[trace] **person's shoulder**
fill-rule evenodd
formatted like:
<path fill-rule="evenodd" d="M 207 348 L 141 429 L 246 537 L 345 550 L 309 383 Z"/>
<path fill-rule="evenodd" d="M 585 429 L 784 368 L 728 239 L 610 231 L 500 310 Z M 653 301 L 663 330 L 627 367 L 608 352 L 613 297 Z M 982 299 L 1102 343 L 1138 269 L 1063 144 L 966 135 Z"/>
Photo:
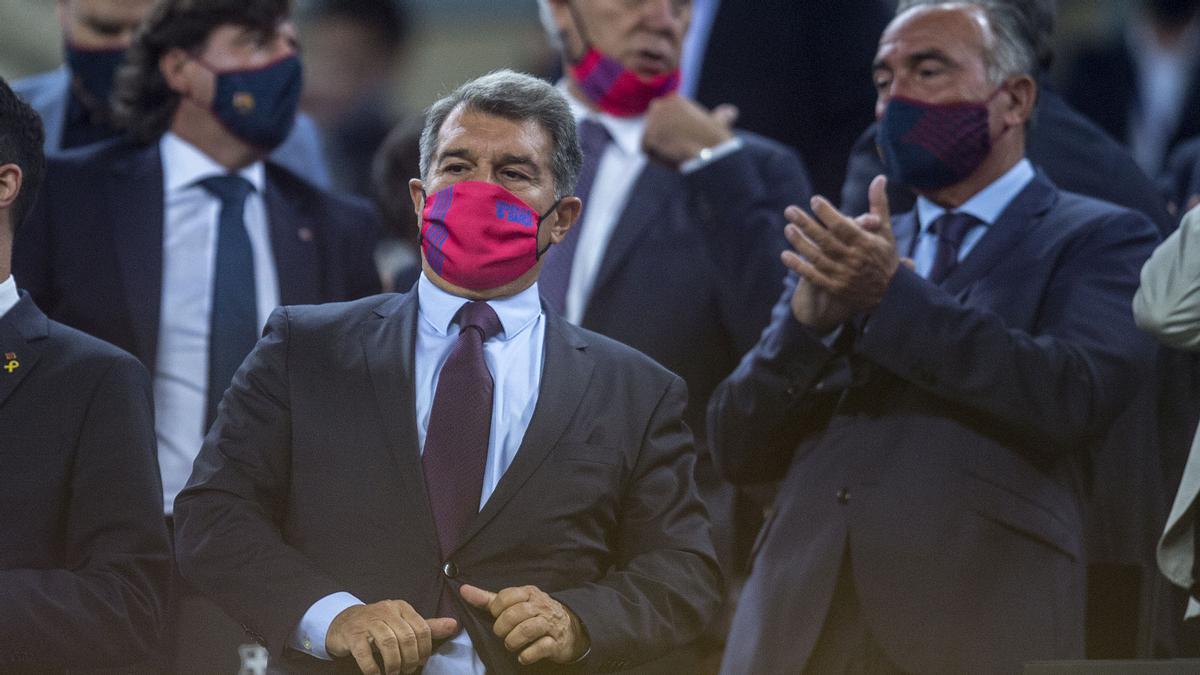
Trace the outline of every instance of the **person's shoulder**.
<path fill-rule="evenodd" d="M 73 381 L 85 380 L 102 376 L 114 368 L 133 373 L 139 379 L 149 383 L 149 376 L 143 364 L 131 354 L 107 342 L 69 326 L 47 318 L 46 342 L 42 350 L 43 358 L 52 359 L 55 364 L 66 369 Z"/>
<path fill-rule="evenodd" d="M 1138 211 L 1094 197 L 1056 188 L 1057 194 L 1053 204 L 1047 214 L 1046 220 L 1056 229 L 1060 228 L 1066 232 L 1082 233 L 1097 230 L 1106 230 L 1122 236 L 1134 236 L 1158 239 L 1158 229 L 1148 216 Z"/>
<path fill-rule="evenodd" d="M 353 300 L 306 305 L 290 305 L 274 310 L 285 317 L 289 332 L 296 333 L 334 334 L 355 330 L 356 326 L 367 320 L 389 316 L 401 310 L 406 302 L 415 302 L 415 292 L 407 293 L 383 293 Z"/>
<path fill-rule="evenodd" d="M 107 174 L 115 164 L 140 155 L 147 157 L 157 152 L 157 145 L 138 143 L 127 137 L 117 137 L 82 146 L 63 150 L 48 154 L 46 160 L 48 172 L 87 170 Z"/>
<path fill-rule="evenodd" d="M 644 353 L 619 341 L 588 329 L 572 324 L 560 317 L 556 317 L 548 323 L 548 329 L 557 331 L 560 337 L 576 348 L 582 349 L 594 359 L 599 370 L 609 375 L 632 375 L 645 382 L 656 382 L 665 387 L 671 380 L 678 379 L 677 375 Z"/>
<path fill-rule="evenodd" d="M 289 167 L 269 159 L 266 163 L 267 178 L 269 183 L 287 197 L 302 200 L 313 206 L 334 214 L 346 214 L 361 217 L 373 217 L 374 208 L 368 199 L 353 194 L 342 194 L 321 188 L 306 178 L 296 173 Z"/>
<path fill-rule="evenodd" d="M 17 95 L 36 107 L 42 97 L 65 95 L 67 91 L 66 86 L 68 77 L 64 67 L 51 70 L 13 80 L 9 83 L 11 88 Z"/>

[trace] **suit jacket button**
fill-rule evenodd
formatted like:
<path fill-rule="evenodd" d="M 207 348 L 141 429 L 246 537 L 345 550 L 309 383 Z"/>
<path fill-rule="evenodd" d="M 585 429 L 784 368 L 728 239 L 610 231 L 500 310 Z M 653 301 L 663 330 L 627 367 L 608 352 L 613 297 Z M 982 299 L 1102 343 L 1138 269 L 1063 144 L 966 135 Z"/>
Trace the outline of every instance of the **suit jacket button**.
<path fill-rule="evenodd" d="M 839 503 L 845 505 L 850 501 L 851 495 L 850 491 L 847 488 L 843 487 L 838 489 L 836 496 Z"/>
<path fill-rule="evenodd" d="M 452 562 L 448 561 L 443 564 L 442 571 L 446 578 L 454 579 L 458 573 L 458 567 Z"/>

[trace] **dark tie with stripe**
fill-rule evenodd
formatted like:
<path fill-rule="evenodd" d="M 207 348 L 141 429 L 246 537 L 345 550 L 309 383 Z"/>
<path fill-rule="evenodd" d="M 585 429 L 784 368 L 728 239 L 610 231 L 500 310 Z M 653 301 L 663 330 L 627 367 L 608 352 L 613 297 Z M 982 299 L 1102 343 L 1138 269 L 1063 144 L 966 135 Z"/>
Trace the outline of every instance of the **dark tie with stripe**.
<path fill-rule="evenodd" d="M 611 137 L 604 125 L 586 117 L 579 123 L 579 134 L 583 160 L 575 193 L 583 202 L 583 211 L 562 242 L 547 251 L 538 283 L 541 293 L 549 305 L 560 314 L 565 312 L 567 290 L 569 286 L 574 258 L 585 215 L 589 204 L 588 198 L 602 157 Z"/>
<path fill-rule="evenodd" d="M 244 221 L 245 200 L 254 189 L 250 182 L 236 174 L 209 177 L 198 182 L 201 186 L 220 200 L 210 322 L 208 386 L 204 432 L 216 418 L 218 403 L 237 369 L 256 343 L 258 335 L 258 322 L 253 252 Z"/>
<path fill-rule="evenodd" d="M 957 265 L 961 247 L 967 233 L 981 221 L 969 214 L 958 212 L 946 212 L 932 223 L 930 230 L 938 239 L 934 262 L 928 276 L 928 280 L 935 284 L 941 284 Z"/>
<path fill-rule="evenodd" d="M 486 302 L 474 301 L 463 305 L 458 314 L 459 335 L 440 372 L 431 409 L 422 459 L 425 482 L 443 561 L 457 547 L 466 528 L 479 509 L 490 436 L 494 383 L 484 359 L 483 344 L 501 331 L 501 323 L 495 312 Z M 453 616 L 455 605 L 449 597 L 450 589 L 446 583 L 439 605 L 439 614 Z"/>

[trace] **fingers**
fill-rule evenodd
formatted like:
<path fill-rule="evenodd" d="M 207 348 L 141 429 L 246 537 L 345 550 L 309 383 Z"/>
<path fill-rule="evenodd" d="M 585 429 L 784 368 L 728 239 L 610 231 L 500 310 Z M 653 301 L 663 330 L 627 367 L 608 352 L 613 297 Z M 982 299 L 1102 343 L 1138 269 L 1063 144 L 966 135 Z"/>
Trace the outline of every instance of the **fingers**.
<path fill-rule="evenodd" d="M 726 103 L 716 106 L 712 111 L 713 118 L 727 128 L 732 128 L 736 122 L 740 112 L 738 108 L 733 104 Z"/>
<path fill-rule="evenodd" d="M 381 672 L 376 662 L 372 651 L 371 644 L 365 635 L 359 639 L 355 639 L 350 644 L 350 652 L 354 659 L 360 671 L 365 675 L 381 675 Z"/>
<path fill-rule="evenodd" d="M 391 626 L 382 620 L 378 620 L 366 626 L 371 638 L 383 661 L 384 672 L 390 674 L 399 672 L 407 666 L 410 669 L 403 672 L 409 672 L 416 667 L 417 655 L 411 629 L 405 624 Z M 404 632 L 407 639 L 400 638 L 396 631 Z"/>
<path fill-rule="evenodd" d="M 911 271 L 916 271 L 915 262 L 912 258 L 904 257 L 900 259 L 900 263 L 904 266 Z"/>
<path fill-rule="evenodd" d="M 496 595 L 495 593 L 478 588 L 468 584 L 461 584 L 459 591 L 460 595 L 468 604 L 484 610 Z"/>
<path fill-rule="evenodd" d="M 859 244 L 864 238 L 862 229 L 858 227 L 855 220 L 843 214 L 832 205 L 829 201 L 821 196 L 812 197 L 811 204 L 814 213 L 824 225 L 826 230 L 833 235 L 830 239 L 843 245 L 843 251 L 846 245 L 854 246 Z M 826 244 L 818 242 L 824 249 Z M 826 250 L 835 251 L 830 248 Z"/>
<path fill-rule="evenodd" d="M 870 184 L 868 193 L 869 205 L 869 212 L 879 218 L 880 226 L 880 232 L 890 240 L 895 240 L 891 230 L 890 215 L 890 207 L 887 195 L 887 178 L 882 174 L 875 177 Z"/>
<path fill-rule="evenodd" d="M 526 586 L 527 587 L 512 587 L 504 589 L 494 594 L 494 596 L 488 604 L 488 610 L 496 619 L 509 607 L 518 603 L 525 602 L 531 599 L 534 588 Z"/>
<path fill-rule="evenodd" d="M 800 208 L 792 206 L 785 209 L 785 217 L 795 226 L 811 241 L 818 246 L 823 253 L 832 257 L 839 258 L 844 257 L 847 252 L 847 247 L 823 225 L 819 224 Z"/>
<path fill-rule="evenodd" d="M 504 638 L 505 647 L 511 651 L 516 651 L 545 636 L 550 636 L 552 627 L 549 619 L 539 614 L 535 614 L 519 624 L 509 632 L 502 634 L 497 630 L 497 634 Z"/>
<path fill-rule="evenodd" d="M 452 637 L 457 633 L 459 628 L 456 620 L 452 618 L 434 618 L 428 620 L 427 624 L 430 630 L 430 636 L 432 640 L 443 640 Z"/>
<path fill-rule="evenodd" d="M 808 262 L 792 251 L 785 251 L 781 257 L 784 264 L 787 268 L 795 272 L 811 283 L 823 289 L 829 289 L 834 287 L 833 281 L 819 271 Z"/>
<path fill-rule="evenodd" d="M 799 255 L 824 274 L 828 276 L 833 276 L 839 272 L 839 266 L 825 255 L 822 250 L 806 237 L 795 225 L 789 224 L 785 229 L 785 237 Z"/>
<path fill-rule="evenodd" d="M 401 617 L 412 636 L 412 643 L 416 653 L 416 658 L 420 663 L 424 663 L 432 653 L 432 640 L 431 629 L 425 619 L 418 614 L 410 605 L 404 604 L 399 609 Z M 396 635 L 401 638 L 402 647 L 406 636 L 401 634 L 401 627 L 396 627 Z M 404 652 L 405 664 L 413 663 L 408 652 Z"/>
<path fill-rule="evenodd" d="M 538 609 L 530 602 L 521 602 L 507 608 L 497 617 L 493 627 L 494 633 L 499 637 L 505 637 L 519 625 L 531 618 L 538 615 Z"/>
<path fill-rule="evenodd" d="M 522 665 L 529 665 L 546 658 L 552 656 L 556 644 L 554 639 L 548 635 L 542 637 L 520 653 L 518 659 Z"/>

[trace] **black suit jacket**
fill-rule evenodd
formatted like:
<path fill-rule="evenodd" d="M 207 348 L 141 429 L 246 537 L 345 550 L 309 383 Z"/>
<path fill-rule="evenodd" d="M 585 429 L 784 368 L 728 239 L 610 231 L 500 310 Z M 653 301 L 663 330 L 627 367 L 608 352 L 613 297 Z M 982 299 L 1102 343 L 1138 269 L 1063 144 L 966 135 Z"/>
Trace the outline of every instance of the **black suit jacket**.
<path fill-rule="evenodd" d="M 157 143 L 144 146 L 120 140 L 83 148 L 49 158 L 43 187 L 33 210 L 17 232 L 12 263 L 15 275 L 50 317 L 101 338 L 136 355 L 151 372 L 156 366 L 162 286 L 164 199 L 162 163 Z M 311 303 L 355 298 L 379 292 L 379 279 L 371 256 L 378 228 L 375 214 L 365 204 L 322 192 L 283 169 L 268 162 L 264 197 L 282 303 Z"/>
<path fill-rule="evenodd" d="M 170 557 L 162 511 L 162 494 L 156 458 L 150 383 L 144 368 L 131 356 L 96 339 L 47 319 L 26 294 L 0 321 L 0 496 L 0 670 L 6 672 L 127 666 L 148 655 L 156 647 L 170 579 Z"/>
<path fill-rule="evenodd" d="M 1168 212 L 1160 190 L 1138 167 L 1126 148 L 1085 117 L 1071 108 L 1063 98 L 1040 81 L 1035 120 L 1028 131 L 1026 153 L 1028 158 L 1062 189 L 1111 202 L 1141 212 L 1154 221 L 1163 237 L 1175 228 L 1175 220 Z M 876 125 L 872 124 L 859 138 L 851 154 L 841 195 L 841 207 L 850 214 L 866 213 L 868 207 L 867 191 L 870 181 L 885 170 L 876 147 Z M 908 188 L 893 182 L 889 184 L 889 198 L 894 213 L 911 210 L 916 198 Z"/>
<path fill-rule="evenodd" d="M 417 446 L 413 370 L 418 296 L 415 292 L 314 307 L 285 307 L 275 312 L 262 339 L 237 374 L 197 461 L 189 485 L 175 502 L 177 558 L 181 573 L 279 654 L 305 611 L 322 596 L 345 589 L 367 602 L 398 598 L 408 601 L 423 616 L 433 616 L 442 585 L 468 583 L 491 590 L 530 583 L 552 594 L 579 615 L 592 641 L 586 669 L 607 670 L 634 664 L 692 640 L 714 613 L 720 589 L 705 515 L 694 489 L 692 437 L 681 419 L 686 392 L 682 381 L 635 351 L 547 314 L 544 370 L 537 406 L 515 459 L 449 559 L 457 568 L 452 577 L 443 574 Z M 458 612 L 490 673 L 516 672 L 519 666 L 491 631 L 490 617 L 462 604 Z M 317 672 L 356 671 L 352 661 L 334 665 L 291 652 L 290 667 Z"/>
<path fill-rule="evenodd" d="M 707 43 L 696 98 L 708 107 L 731 102 L 739 107 L 738 125 L 797 149 L 808 167 L 817 192 L 834 195 L 843 182 L 847 157 L 858 133 L 871 122 L 874 98 L 870 71 L 880 34 L 894 13 L 886 0 L 721 0 Z"/>
<path fill-rule="evenodd" d="M 1084 568 L 1082 498 L 1087 470 L 1086 449 L 1125 405 L 1125 395 L 1152 365 L 1152 343 L 1134 326 L 1131 305 L 1140 267 L 1158 241 L 1153 225 L 1139 214 L 1057 189 L 1041 174 L 1015 198 L 963 262 L 938 287 L 900 266 L 878 308 L 846 325 L 832 348 L 800 326 L 790 312 L 791 280 L 760 343 L 715 393 L 709 415 L 714 452 L 726 476 L 738 482 L 783 478 L 773 518 L 766 527 L 727 642 L 724 669 L 730 673 L 801 672 L 823 625 L 844 550 L 848 552 L 863 617 L 890 660 L 906 671 L 928 673 L 1016 672 L 1024 661 L 1083 656 Z M 917 229 L 912 213 L 894 218 L 897 247 L 906 251 Z"/>

